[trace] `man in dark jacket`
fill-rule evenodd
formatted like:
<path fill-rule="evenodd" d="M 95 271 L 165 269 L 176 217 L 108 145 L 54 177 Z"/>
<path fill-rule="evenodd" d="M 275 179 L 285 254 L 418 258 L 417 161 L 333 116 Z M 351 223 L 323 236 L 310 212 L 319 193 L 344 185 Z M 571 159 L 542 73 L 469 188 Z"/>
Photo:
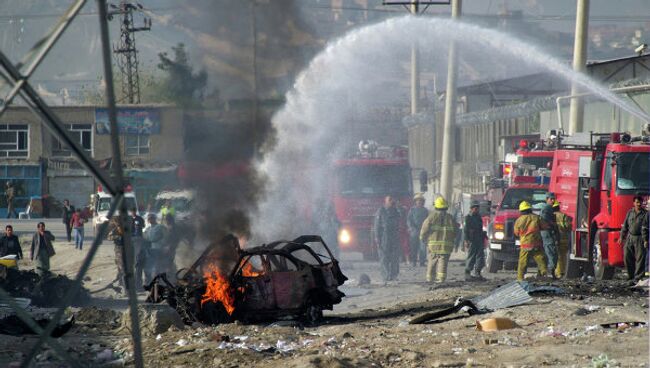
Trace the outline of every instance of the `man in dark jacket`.
<path fill-rule="evenodd" d="M 417 194 L 414 198 L 415 205 L 410 209 L 407 218 L 407 225 L 409 233 L 409 250 L 410 262 L 413 267 L 417 265 L 424 266 L 426 263 L 426 245 L 423 245 L 420 239 L 420 232 L 424 221 L 425 221 L 429 214 L 428 210 L 424 207 L 425 203 L 425 197 L 421 194 Z"/>
<path fill-rule="evenodd" d="M 382 277 L 384 282 L 396 280 L 399 273 L 400 251 L 399 226 L 401 215 L 394 199 L 390 196 L 386 196 L 384 206 L 379 209 L 375 214 L 374 227 L 374 234 L 377 247 Z"/>
<path fill-rule="evenodd" d="M 34 234 L 31 245 L 30 259 L 34 262 L 36 272 L 42 277 L 49 275 L 50 263 L 50 259 L 55 253 L 52 243 L 55 239 L 51 232 L 45 230 L 45 225 L 43 222 L 39 222 L 37 226 L 37 232 Z"/>
<path fill-rule="evenodd" d="M 465 271 L 465 281 L 469 281 L 478 280 L 482 281 L 486 280 L 481 276 L 481 271 L 485 264 L 484 242 L 486 238 L 483 228 L 483 224 L 482 219 L 479 213 L 479 202 L 473 201 L 470 208 L 470 213 L 466 216 L 463 229 L 465 250 L 468 252 L 467 257 Z"/>
<path fill-rule="evenodd" d="M 143 236 L 143 232 L 145 225 L 145 220 L 140 216 L 139 216 L 136 208 L 131 208 L 130 211 L 131 231 L 132 241 L 135 257 L 135 284 L 137 289 L 141 289 L 143 284 L 143 278 L 144 264 L 147 254 L 147 250 L 144 245 Z"/>
<path fill-rule="evenodd" d="M 0 240 L 0 258 L 9 255 L 16 255 L 18 259 L 23 259 L 22 249 L 21 248 L 19 238 L 13 234 L 13 228 L 11 225 L 7 225 L 5 230 L 5 234 Z"/>
<path fill-rule="evenodd" d="M 71 221 L 72 217 L 75 212 L 75 207 L 71 205 L 68 199 L 64 199 L 63 203 L 62 214 L 62 220 L 65 225 L 67 237 L 67 242 L 71 242 L 72 238 L 71 237 L 72 228 Z"/>
<path fill-rule="evenodd" d="M 621 234 L 618 241 L 620 245 L 625 241 L 624 254 L 624 261 L 628 275 L 628 279 L 635 283 L 645 276 L 645 262 L 647 254 L 649 234 L 648 223 L 648 213 L 642 206 L 643 200 L 641 196 L 636 196 L 633 200 L 634 207 L 629 210 L 622 225 Z"/>

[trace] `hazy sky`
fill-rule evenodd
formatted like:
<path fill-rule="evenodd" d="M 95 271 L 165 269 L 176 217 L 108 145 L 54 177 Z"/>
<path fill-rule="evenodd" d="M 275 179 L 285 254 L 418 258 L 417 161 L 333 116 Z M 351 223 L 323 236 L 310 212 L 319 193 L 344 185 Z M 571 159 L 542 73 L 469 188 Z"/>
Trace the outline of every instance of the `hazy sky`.
<path fill-rule="evenodd" d="M 155 70 L 157 54 L 180 42 L 185 42 L 196 65 L 207 69 L 211 76 L 211 83 L 232 84 L 236 76 L 245 79 L 251 64 L 252 27 L 250 2 L 242 0 L 194 0 L 190 2 L 177 0 L 140 0 L 153 18 L 153 30 L 136 35 L 142 70 Z M 383 7 L 380 0 L 258 0 L 257 22 L 258 42 L 268 48 L 259 50 L 260 63 L 267 73 L 274 75 L 295 74 L 308 59 L 324 46 L 326 40 L 340 35 L 363 22 L 362 15 L 367 14 L 371 22 L 406 13 L 401 7 Z M 101 72 L 101 63 L 95 1 L 88 1 L 81 15 L 72 25 L 35 75 L 35 81 L 57 86 L 69 83 L 73 86 L 96 84 Z M 16 61 L 57 21 L 55 15 L 70 5 L 71 0 L 0 0 L 0 49 Z M 552 32 L 572 33 L 574 26 L 575 0 L 464 0 L 463 11 L 466 17 L 491 15 L 521 10 L 525 20 Z M 647 35 L 650 31 L 650 7 L 647 0 L 591 0 L 591 27 L 609 24 L 643 29 Z M 356 24 L 332 23 L 331 9 L 332 4 L 347 17 L 352 17 Z M 427 10 L 429 14 L 449 13 L 449 6 L 433 6 Z M 287 53 L 288 63 L 278 63 L 272 52 Z M 115 19 L 111 24 L 113 41 L 117 38 L 118 23 Z M 232 95 L 241 94 L 248 86 L 230 89 Z M 287 79 L 278 89 L 283 91 L 291 84 Z M 365 13 L 362 8 L 367 3 L 372 9 Z M 272 14 L 265 13 L 265 9 L 271 9 Z M 543 45 L 544 39 L 536 40 Z"/>

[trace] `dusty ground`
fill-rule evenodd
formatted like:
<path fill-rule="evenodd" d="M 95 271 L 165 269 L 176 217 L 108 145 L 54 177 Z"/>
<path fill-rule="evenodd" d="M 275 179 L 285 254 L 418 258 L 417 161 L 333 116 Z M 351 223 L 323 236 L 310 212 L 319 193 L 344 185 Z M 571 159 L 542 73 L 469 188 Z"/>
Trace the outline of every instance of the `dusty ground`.
<path fill-rule="evenodd" d="M 368 367 L 375 366 L 398 367 L 533 367 L 546 366 L 577 367 L 598 366 L 649 367 L 649 336 L 647 327 L 602 328 L 600 324 L 619 322 L 648 322 L 648 292 L 632 291 L 620 280 L 588 284 L 564 280 L 553 284 L 566 290 L 564 294 L 535 296 L 531 303 L 485 315 L 468 317 L 462 313 L 437 324 L 410 325 L 406 322 L 415 316 L 453 302 L 458 297 L 468 297 L 485 293 L 515 278 L 514 271 L 487 275 L 490 281 L 482 283 L 461 282 L 463 254 L 454 254 L 450 268 L 451 275 L 448 285 L 433 289 L 424 282 L 424 268 L 401 268 L 400 281 L 384 286 L 379 281 L 377 264 L 372 262 L 343 261 L 344 272 L 350 279 L 342 289 L 348 296 L 330 312 L 320 326 L 303 326 L 289 322 L 246 325 L 235 323 L 216 326 L 188 327 L 183 330 L 173 329 L 157 336 L 144 336 L 145 366 L 172 367 Z M 119 328 L 119 313 L 125 309 L 125 300 L 107 285 L 115 276 L 111 244 L 101 246 L 85 284 L 94 294 L 94 304 L 107 310 L 75 309 L 79 322 L 72 332 L 60 339 L 72 354 L 90 366 L 112 366 L 133 365 L 128 331 Z M 36 338 L 1 336 L 0 341 L 0 367 L 19 362 Z M 52 261 L 54 271 L 73 276 L 86 253 L 64 242 L 57 242 L 56 247 L 58 253 Z M 475 321 L 496 316 L 510 318 L 522 327 L 498 332 L 476 331 Z M 46 348 L 39 357 L 39 366 L 62 366 L 55 354 Z M 373 282 L 366 286 L 356 286 L 361 273 L 367 273 Z M 56 222 L 50 228 L 58 233 Z M 593 310 L 585 315 L 581 310 Z"/>

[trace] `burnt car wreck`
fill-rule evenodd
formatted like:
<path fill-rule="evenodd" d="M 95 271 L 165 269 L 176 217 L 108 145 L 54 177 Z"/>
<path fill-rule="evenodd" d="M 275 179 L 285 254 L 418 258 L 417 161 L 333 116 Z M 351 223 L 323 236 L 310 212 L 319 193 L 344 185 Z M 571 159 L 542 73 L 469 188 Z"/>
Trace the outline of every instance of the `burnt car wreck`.
<path fill-rule="evenodd" d="M 337 288 L 348 279 L 341 271 L 338 262 L 320 236 L 304 235 L 290 241 L 283 240 L 248 249 L 241 249 L 237 237 L 230 235 L 210 246 L 189 269 L 178 270 L 176 285 L 163 274 L 158 276 L 145 288 L 149 291 L 148 302 L 159 303 L 164 301 L 177 310 L 186 323 L 199 322 L 209 324 L 225 323 L 237 320 L 248 322 L 277 319 L 299 319 L 312 323 L 322 319 L 322 310 L 332 310 L 334 304 L 340 303 L 344 294 Z"/>

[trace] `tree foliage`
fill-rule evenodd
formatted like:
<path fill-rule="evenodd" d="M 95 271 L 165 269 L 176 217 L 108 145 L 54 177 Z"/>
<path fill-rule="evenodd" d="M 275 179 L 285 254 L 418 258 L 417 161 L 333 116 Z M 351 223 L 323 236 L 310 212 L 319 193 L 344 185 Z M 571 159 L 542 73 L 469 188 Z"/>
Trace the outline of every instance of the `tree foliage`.
<path fill-rule="evenodd" d="M 207 74 L 205 70 L 194 71 L 189 61 L 189 57 L 182 42 L 172 48 L 173 57 L 170 57 L 167 52 L 159 53 L 159 62 L 157 67 L 167 74 L 162 84 L 162 91 L 165 98 L 181 107 L 197 107 L 201 105 L 204 99 L 207 82 Z"/>

